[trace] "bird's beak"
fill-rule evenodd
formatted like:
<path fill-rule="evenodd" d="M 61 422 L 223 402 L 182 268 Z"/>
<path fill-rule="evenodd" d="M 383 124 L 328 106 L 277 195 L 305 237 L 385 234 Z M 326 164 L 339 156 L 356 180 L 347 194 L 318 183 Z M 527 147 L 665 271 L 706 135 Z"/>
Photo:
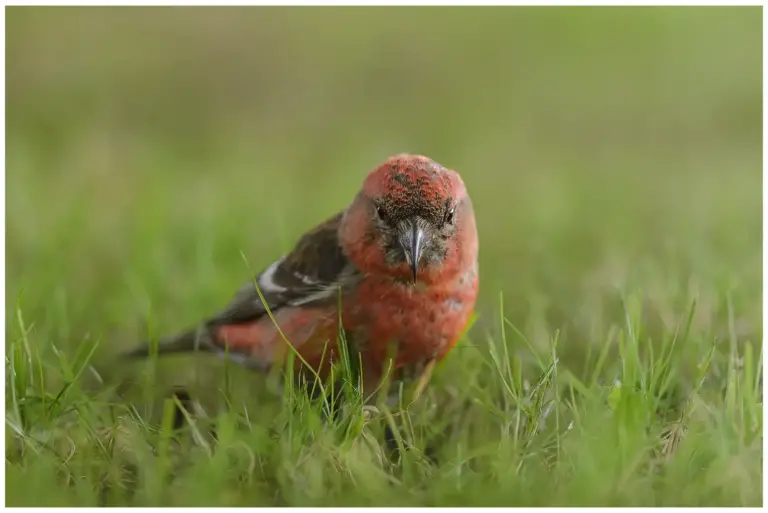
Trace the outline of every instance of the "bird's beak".
<path fill-rule="evenodd" d="M 425 232 L 419 225 L 416 220 L 412 220 L 403 227 L 401 242 L 407 261 L 411 269 L 414 283 L 417 281 L 418 266 L 425 243 Z"/>

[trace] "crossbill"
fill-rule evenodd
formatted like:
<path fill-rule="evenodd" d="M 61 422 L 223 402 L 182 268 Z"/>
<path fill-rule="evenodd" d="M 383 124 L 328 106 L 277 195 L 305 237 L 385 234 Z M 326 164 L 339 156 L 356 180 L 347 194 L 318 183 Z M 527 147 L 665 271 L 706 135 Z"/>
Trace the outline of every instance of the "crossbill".
<path fill-rule="evenodd" d="M 342 327 L 351 355 L 350 361 L 359 363 L 364 391 L 371 392 L 385 376 L 412 375 L 412 370 L 429 368 L 448 354 L 467 325 L 478 295 L 478 237 L 472 204 L 460 175 L 424 156 L 403 154 L 391 157 L 370 172 L 350 205 L 302 236 L 291 251 L 267 267 L 252 281 L 246 283 L 223 309 L 191 329 L 158 341 L 158 354 L 177 353 L 197 350 L 220 354 L 250 368 L 268 371 L 272 366 L 283 362 L 291 347 L 299 354 L 295 361 L 310 366 L 321 379 L 326 379 L 331 365 L 340 357 L 339 334 Z M 149 344 L 130 352 L 131 357 L 150 354 Z"/>

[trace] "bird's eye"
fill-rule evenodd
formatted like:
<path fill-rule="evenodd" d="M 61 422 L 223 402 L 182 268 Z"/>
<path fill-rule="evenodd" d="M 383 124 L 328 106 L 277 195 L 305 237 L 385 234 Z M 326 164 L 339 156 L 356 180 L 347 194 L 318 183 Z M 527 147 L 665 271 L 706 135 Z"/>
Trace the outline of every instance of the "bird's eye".
<path fill-rule="evenodd" d="M 446 213 L 444 219 L 444 223 L 449 224 L 453 222 L 454 218 L 455 208 L 450 208 Z"/>
<path fill-rule="evenodd" d="M 387 216 L 384 210 L 381 206 L 376 206 L 376 212 L 378 216 L 381 220 L 386 222 L 387 220 Z"/>

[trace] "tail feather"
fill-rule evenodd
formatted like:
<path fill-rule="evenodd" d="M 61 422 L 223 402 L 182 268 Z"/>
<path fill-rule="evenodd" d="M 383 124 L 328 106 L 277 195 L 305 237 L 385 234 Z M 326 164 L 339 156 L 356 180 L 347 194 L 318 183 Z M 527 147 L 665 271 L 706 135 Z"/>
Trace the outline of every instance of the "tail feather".
<path fill-rule="evenodd" d="M 146 358 L 153 354 L 164 355 L 194 352 L 194 351 L 213 352 L 215 348 L 210 332 L 204 328 L 199 328 L 186 331 L 179 334 L 160 339 L 155 343 L 146 342 L 138 347 L 123 353 L 123 357 L 129 359 Z"/>

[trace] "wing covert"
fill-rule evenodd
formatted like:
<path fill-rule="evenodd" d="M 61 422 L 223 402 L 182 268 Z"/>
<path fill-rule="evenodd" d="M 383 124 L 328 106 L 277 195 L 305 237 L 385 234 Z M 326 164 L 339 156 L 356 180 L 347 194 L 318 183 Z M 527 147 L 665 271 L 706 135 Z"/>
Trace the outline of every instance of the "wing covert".
<path fill-rule="evenodd" d="M 269 308 L 273 311 L 285 306 L 314 305 L 330 300 L 335 302 L 339 287 L 345 288 L 354 281 L 356 270 L 347 258 L 338 242 L 338 227 L 344 212 L 340 212 L 301 237 L 291 252 L 274 262 L 255 279 Z M 213 325 L 236 324 L 254 321 L 266 313 L 263 303 L 257 292 L 253 281 L 249 281 L 240 288 L 227 306 L 208 322 Z"/>

